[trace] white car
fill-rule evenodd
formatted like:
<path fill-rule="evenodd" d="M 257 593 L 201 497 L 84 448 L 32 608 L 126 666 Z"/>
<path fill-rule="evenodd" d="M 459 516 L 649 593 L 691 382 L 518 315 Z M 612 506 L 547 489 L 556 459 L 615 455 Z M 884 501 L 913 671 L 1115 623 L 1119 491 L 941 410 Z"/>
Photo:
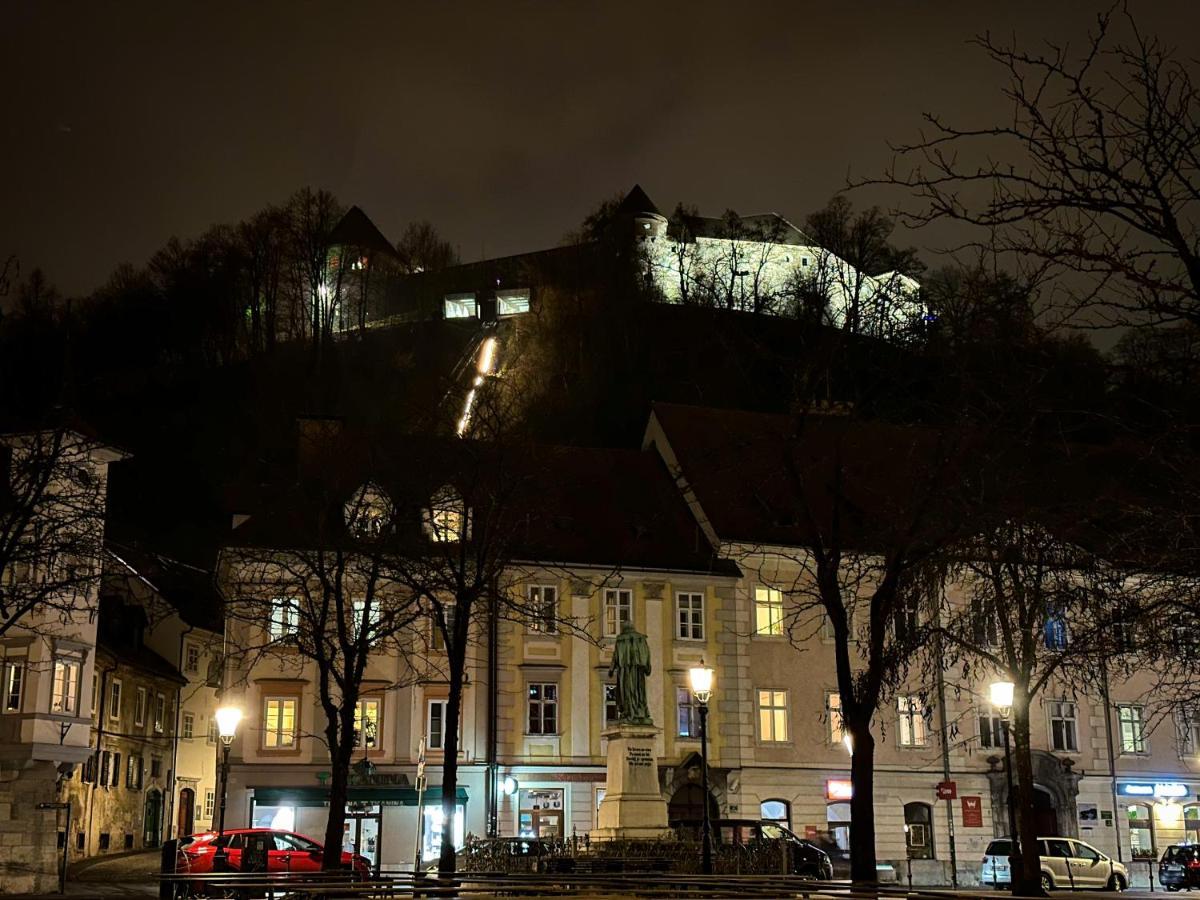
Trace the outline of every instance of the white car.
<path fill-rule="evenodd" d="M 1122 891 L 1129 885 L 1129 874 L 1125 865 L 1112 859 L 1085 842 L 1074 838 L 1062 837 L 1041 837 L 1038 842 L 1042 886 L 1044 890 L 1090 888 Z M 1009 889 L 1011 882 L 1009 859 L 1012 844 L 1008 838 L 997 838 L 988 845 L 981 866 L 981 884 L 990 885 L 998 889 Z"/>

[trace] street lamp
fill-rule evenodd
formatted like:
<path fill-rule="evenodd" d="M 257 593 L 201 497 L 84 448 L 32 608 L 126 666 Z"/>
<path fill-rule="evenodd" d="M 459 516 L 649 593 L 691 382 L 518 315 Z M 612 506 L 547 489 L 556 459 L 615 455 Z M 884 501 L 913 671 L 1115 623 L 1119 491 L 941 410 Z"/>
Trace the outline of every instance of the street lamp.
<path fill-rule="evenodd" d="M 1021 851 L 1016 822 L 1015 801 L 1012 771 L 1012 761 L 1010 737 L 1010 718 L 1012 710 L 1015 686 L 1012 682 L 998 681 L 990 685 L 990 701 L 994 710 L 1000 715 L 1003 733 L 1007 790 L 1007 801 L 1010 836 L 1009 870 L 1011 890 L 1016 891 L 1016 873 L 1021 864 Z"/>
<path fill-rule="evenodd" d="M 712 837 L 709 802 L 708 762 L 707 757 L 707 721 L 708 703 L 711 697 L 715 671 L 710 667 L 705 666 L 702 659 L 701 664 L 690 669 L 689 676 L 691 691 L 698 705 L 700 731 L 703 804 L 702 821 L 702 874 L 713 875 Z"/>
<path fill-rule="evenodd" d="M 215 714 L 219 736 L 223 745 L 222 749 L 220 798 L 217 849 L 214 855 L 213 870 L 219 872 L 227 870 L 227 854 L 223 836 L 225 819 L 229 766 L 229 758 L 231 745 L 243 714 L 239 708 L 231 706 L 225 706 L 218 709 Z"/>

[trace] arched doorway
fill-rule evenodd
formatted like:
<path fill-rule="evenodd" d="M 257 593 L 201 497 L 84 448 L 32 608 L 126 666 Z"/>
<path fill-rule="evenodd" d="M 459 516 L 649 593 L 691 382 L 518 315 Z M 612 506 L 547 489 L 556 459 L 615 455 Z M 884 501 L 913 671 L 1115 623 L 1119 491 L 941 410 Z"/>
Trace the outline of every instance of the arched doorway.
<path fill-rule="evenodd" d="M 163 806 L 163 795 L 156 789 L 147 790 L 144 811 L 144 847 L 157 847 L 161 841 Z"/>
<path fill-rule="evenodd" d="M 1033 792 L 1034 820 L 1036 832 L 1039 837 L 1046 836 L 1056 836 L 1060 834 L 1057 813 L 1052 795 L 1046 788 L 1035 784 Z"/>
<path fill-rule="evenodd" d="M 191 835 L 194 830 L 195 792 L 191 787 L 181 789 L 179 796 L 177 830 L 179 836 Z"/>
<path fill-rule="evenodd" d="M 673 822 L 680 821 L 686 821 L 697 822 L 702 821 L 704 814 L 704 791 L 699 784 L 687 783 L 678 788 L 669 801 L 668 810 L 668 819 Z M 716 800 L 709 794 L 708 799 L 709 815 L 712 820 L 719 818 L 719 810 Z"/>

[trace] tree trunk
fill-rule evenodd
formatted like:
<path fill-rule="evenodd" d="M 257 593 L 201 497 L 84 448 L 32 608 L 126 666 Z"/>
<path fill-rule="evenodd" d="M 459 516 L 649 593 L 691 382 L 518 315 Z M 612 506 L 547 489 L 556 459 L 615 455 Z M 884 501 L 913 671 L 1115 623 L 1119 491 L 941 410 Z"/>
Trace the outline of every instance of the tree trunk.
<path fill-rule="evenodd" d="M 1029 703 L 1023 691 L 1018 690 L 1014 698 L 1012 731 L 1016 800 L 1016 814 L 1021 853 L 1021 866 L 1019 872 L 1012 872 L 1012 893 L 1024 896 L 1044 896 L 1041 886 L 1040 860 L 1038 855 L 1037 828 L 1034 816 L 1034 782 L 1030 738 Z"/>
<path fill-rule="evenodd" d="M 458 640 L 457 636 L 448 643 L 450 685 L 444 726 L 444 760 L 442 782 L 442 836 L 438 868 L 440 876 L 454 875 L 456 868 L 456 852 L 453 842 L 456 805 L 460 713 L 465 662 L 465 640 Z"/>
<path fill-rule="evenodd" d="M 343 847 L 351 754 L 353 741 L 348 737 L 336 744 L 331 741 L 331 760 L 329 804 L 322 862 L 322 869 L 327 871 L 340 869 Z M 327 729 L 327 738 L 329 733 L 333 729 Z"/>
<path fill-rule="evenodd" d="M 845 726 L 853 741 L 853 752 L 851 760 L 851 779 L 852 783 L 850 841 L 851 878 L 854 883 L 875 883 L 877 879 L 875 838 L 874 792 L 873 787 L 875 742 L 870 729 L 870 718 L 856 717 L 853 721 L 848 717 L 845 721 Z"/>

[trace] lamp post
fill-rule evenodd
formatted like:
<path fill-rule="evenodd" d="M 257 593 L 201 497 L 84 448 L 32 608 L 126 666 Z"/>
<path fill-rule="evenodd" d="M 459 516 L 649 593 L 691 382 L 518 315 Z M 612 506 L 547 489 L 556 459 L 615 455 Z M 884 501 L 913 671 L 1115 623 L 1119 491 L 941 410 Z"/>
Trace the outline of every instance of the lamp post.
<path fill-rule="evenodd" d="M 213 870 L 220 872 L 227 871 L 227 854 L 223 836 L 225 820 L 230 748 L 242 716 L 242 711 L 238 707 L 226 706 L 218 709 L 215 714 L 219 734 L 222 744 L 222 757 L 220 769 L 221 782 L 220 789 L 219 821 L 217 847 L 213 862 Z"/>
<path fill-rule="evenodd" d="M 1010 835 L 1010 850 L 1009 859 L 1010 889 L 1015 891 L 1017 870 L 1021 865 L 1021 850 L 1016 821 L 1014 789 L 1012 771 L 1012 761 L 1010 737 L 1010 718 L 1012 710 L 1015 685 L 1010 681 L 997 681 L 990 686 L 990 701 L 993 708 L 1001 717 L 1004 744 L 1008 815 Z"/>
<path fill-rule="evenodd" d="M 690 668 L 689 675 L 691 691 L 698 705 L 701 749 L 701 769 L 703 800 L 701 846 L 702 854 L 702 874 L 713 875 L 712 830 L 710 817 L 707 748 L 707 721 L 708 703 L 711 697 L 714 677 L 714 670 L 710 667 L 705 666 L 702 659 L 700 666 Z"/>

